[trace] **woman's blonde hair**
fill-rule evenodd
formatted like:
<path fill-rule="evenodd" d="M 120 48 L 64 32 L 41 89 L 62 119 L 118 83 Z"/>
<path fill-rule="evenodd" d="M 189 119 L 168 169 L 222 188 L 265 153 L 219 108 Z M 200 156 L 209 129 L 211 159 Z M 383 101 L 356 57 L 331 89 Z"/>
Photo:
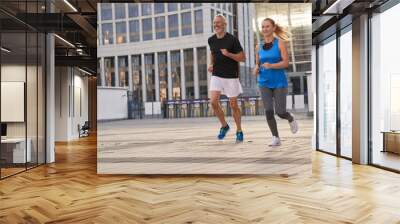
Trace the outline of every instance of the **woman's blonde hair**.
<path fill-rule="evenodd" d="M 276 22 L 272 19 L 270 18 L 266 18 L 262 21 L 269 21 L 275 28 L 274 34 L 281 39 L 287 41 L 290 39 L 291 35 L 291 33 L 283 29 L 279 24 L 275 23 Z"/>

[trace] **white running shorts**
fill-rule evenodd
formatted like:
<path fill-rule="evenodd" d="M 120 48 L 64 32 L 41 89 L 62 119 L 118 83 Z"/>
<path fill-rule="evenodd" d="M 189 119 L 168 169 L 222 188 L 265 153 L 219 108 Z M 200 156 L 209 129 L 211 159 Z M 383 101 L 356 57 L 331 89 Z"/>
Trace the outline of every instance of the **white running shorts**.
<path fill-rule="evenodd" d="M 228 98 L 235 97 L 239 96 L 243 92 L 241 84 L 239 80 L 239 78 L 223 78 L 216 76 L 212 75 L 210 80 L 209 91 L 220 91 L 221 93 L 222 94 L 227 96 Z"/>

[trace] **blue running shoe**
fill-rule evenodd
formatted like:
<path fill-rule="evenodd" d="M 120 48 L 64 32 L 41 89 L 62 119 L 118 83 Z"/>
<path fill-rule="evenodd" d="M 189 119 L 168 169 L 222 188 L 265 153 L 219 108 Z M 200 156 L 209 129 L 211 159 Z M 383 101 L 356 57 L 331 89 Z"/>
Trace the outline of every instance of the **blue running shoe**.
<path fill-rule="evenodd" d="M 228 124 L 224 127 L 221 127 L 220 130 L 220 134 L 219 132 L 218 139 L 220 140 L 224 139 L 224 136 L 225 138 L 227 132 L 228 132 L 230 128 Z"/>
<path fill-rule="evenodd" d="M 243 137 L 243 132 L 241 131 L 237 131 L 236 134 L 236 143 L 240 143 L 243 142 L 244 136 Z"/>

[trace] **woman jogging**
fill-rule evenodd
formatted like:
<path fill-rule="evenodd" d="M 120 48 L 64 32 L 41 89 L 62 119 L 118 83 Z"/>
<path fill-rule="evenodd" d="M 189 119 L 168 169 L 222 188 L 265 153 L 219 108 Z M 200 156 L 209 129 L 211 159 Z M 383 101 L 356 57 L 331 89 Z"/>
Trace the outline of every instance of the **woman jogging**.
<path fill-rule="evenodd" d="M 288 40 L 288 34 L 277 24 L 271 18 L 265 18 L 262 23 L 262 30 L 263 40 L 260 44 L 256 46 L 256 66 L 253 72 L 254 75 L 258 75 L 258 83 L 265 109 L 267 122 L 272 134 L 272 142 L 268 146 L 277 146 L 281 145 L 276 121 L 274 115 L 274 110 L 280 118 L 288 120 L 292 134 L 298 132 L 298 125 L 293 115 L 286 111 L 286 97 L 288 93 L 288 83 L 285 71 L 289 64 L 288 53 L 286 49 L 285 41 Z"/>

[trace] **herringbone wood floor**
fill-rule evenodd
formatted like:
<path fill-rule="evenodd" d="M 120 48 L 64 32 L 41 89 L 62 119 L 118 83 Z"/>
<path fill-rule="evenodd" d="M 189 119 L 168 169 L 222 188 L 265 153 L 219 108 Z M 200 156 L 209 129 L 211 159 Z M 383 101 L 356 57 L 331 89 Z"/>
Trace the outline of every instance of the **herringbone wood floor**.
<path fill-rule="evenodd" d="M 400 223 L 400 176 L 374 167 L 352 165 L 349 161 L 340 159 L 318 152 L 312 152 L 313 172 L 310 178 L 288 178 L 276 176 L 156 176 L 96 175 L 96 137 L 89 137 L 80 141 L 57 145 L 56 163 L 40 167 L 10 178 L 0 181 L 0 223 L 126 223 L 166 223 L 170 224 L 191 223 L 210 223 L 215 224 L 240 223 Z"/>

